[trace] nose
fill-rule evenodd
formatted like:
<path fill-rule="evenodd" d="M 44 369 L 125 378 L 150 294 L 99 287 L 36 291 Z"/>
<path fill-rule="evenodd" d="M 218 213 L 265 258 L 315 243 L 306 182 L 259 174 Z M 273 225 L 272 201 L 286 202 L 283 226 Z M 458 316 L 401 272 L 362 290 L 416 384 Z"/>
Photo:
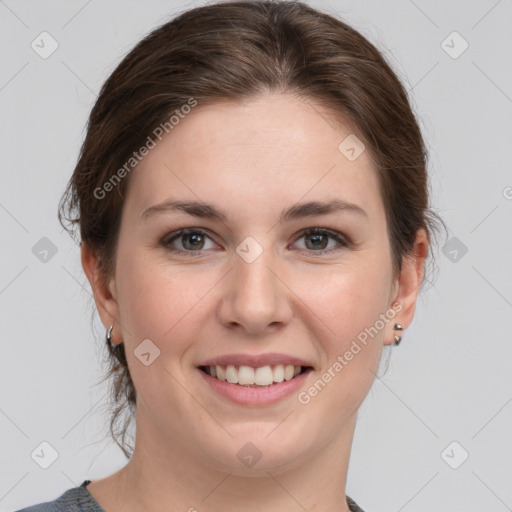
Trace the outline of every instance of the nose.
<path fill-rule="evenodd" d="M 272 256 L 270 249 L 266 249 L 256 260 L 249 263 L 237 254 L 234 255 L 233 262 L 234 266 L 223 281 L 223 287 L 218 309 L 218 317 L 221 324 L 230 329 L 238 328 L 251 335 L 264 334 L 281 328 L 289 322 L 293 315 L 291 304 L 292 291 L 288 287 L 285 277 Z"/>

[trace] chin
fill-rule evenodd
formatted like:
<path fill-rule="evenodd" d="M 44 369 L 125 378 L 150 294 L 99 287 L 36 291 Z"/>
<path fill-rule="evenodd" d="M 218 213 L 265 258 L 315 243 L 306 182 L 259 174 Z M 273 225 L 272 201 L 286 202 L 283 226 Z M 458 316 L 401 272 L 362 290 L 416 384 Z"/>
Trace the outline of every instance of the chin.
<path fill-rule="evenodd" d="M 233 439 L 226 434 L 222 442 L 208 443 L 204 448 L 203 452 L 212 468 L 237 475 L 254 477 L 263 476 L 268 477 L 268 473 L 281 473 L 292 469 L 299 464 L 299 460 L 307 455 L 304 452 L 308 442 L 303 438 L 296 439 L 289 435 L 285 429 L 280 432 L 274 423 L 271 427 L 267 422 L 263 427 L 260 421 L 257 427 L 245 428 L 242 424 L 234 436 L 232 430 L 226 429 L 233 435 Z M 302 450 L 299 454 L 298 447 Z"/>

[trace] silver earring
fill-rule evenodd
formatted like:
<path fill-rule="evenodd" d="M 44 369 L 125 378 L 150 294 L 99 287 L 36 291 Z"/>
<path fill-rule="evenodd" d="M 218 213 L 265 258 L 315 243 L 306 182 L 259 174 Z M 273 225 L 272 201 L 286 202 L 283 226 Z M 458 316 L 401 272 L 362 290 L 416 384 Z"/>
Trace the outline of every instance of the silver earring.
<path fill-rule="evenodd" d="M 112 344 L 112 335 L 113 325 L 109 327 L 106 332 L 106 340 L 107 342 Z"/>
<path fill-rule="evenodd" d="M 402 338 L 399 336 L 395 335 L 395 340 L 394 344 L 397 345 L 399 345 Z M 399 331 L 403 330 L 403 329 L 402 325 L 397 323 L 397 324 L 394 325 L 395 330 L 399 330 Z"/>

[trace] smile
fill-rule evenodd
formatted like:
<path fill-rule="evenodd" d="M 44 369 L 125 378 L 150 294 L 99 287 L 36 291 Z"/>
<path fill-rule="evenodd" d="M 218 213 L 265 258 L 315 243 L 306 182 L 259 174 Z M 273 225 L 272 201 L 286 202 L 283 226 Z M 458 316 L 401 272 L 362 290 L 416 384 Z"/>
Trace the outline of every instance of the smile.
<path fill-rule="evenodd" d="M 299 366 L 284 364 L 269 365 L 254 367 L 243 365 L 211 365 L 197 367 L 198 374 L 202 377 L 202 381 L 207 385 L 206 389 L 208 393 L 212 393 L 221 399 L 237 405 L 248 406 L 267 406 L 281 401 L 298 393 L 305 385 L 306 381 L 313 371 L 312 366 Z"/>
<path fill-rule="evenodd" d="M 225 381 L 231 384 L 236 384 L 240 386 L 253 387 L 267 387 L 285 381 L 290 381 L 295 377 L 306 371 L 309 367 L 279 364 L 271 366 L 272 365 L 261 366 L 256 368 L 245 365 L 239 365 L 230 364 L 226 365 L 204 366 L 198 367 L 208 375 L 221 381 Z"/>

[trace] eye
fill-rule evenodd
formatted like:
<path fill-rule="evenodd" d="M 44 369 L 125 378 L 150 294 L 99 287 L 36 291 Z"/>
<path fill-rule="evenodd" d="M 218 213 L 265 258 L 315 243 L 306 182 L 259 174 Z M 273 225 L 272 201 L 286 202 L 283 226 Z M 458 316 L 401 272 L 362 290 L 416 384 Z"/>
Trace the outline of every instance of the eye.
<path fill-rule="evenodd" d="M 305 250 L 308 250 L 317 254 L 324 254 L 334 252 L 349 246 L 349 242 L 337 233 L 322 228 L 318 228 L 309 228 L 303 232 L 299 240 L 304 238 L 306 241 L 306 246 Z M 335 242 L 329 248 L 329 238 Z"/>
<path fill-rule="evenodd" d="M 213 241 L 204 231 L 196 228 L 185 228 L 183 229 L 171 234 L 171 237 L 167 236 L 162 240 L 162 244 L 171 251 L 179 253 L 195 253 L 212 247 L 205 246 L 205 240 L 207 239 Z M 179 247 L 171 247 L 176 243 Z M 216 247 L 215 242 L 212 246 Z"/>

